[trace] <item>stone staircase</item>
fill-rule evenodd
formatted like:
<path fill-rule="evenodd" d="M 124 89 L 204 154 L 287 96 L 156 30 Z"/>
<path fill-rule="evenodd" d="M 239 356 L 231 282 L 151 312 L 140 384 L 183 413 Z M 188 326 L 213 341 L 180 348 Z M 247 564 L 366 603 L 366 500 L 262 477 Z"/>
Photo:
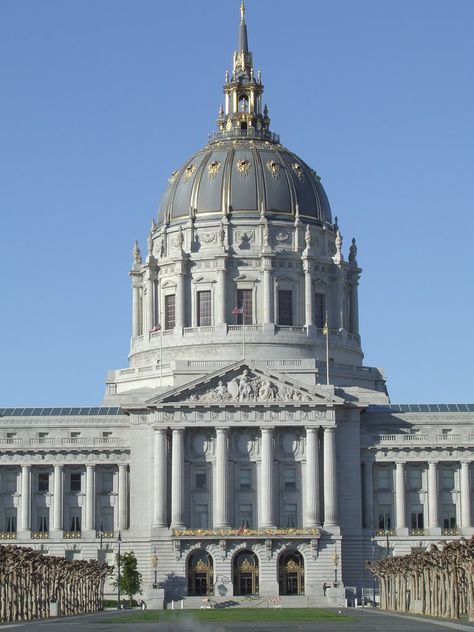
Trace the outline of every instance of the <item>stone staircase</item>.
<path fill-rule="evenodd" d="M 327 596 L 290 596 L 270 597 L 258 596 L 241 596 L 229 597 L 211 596 L 207 598 L 196 596 L 187 597 L 183 599 L 183 609 L 189 609 L 214 608 L 298 608 L 315 607 L 319 608 L 340 606 L 339 600 L 332 600 Z M 175 602 L 174 609 L 181 609 L 181 602 Z M 167 603 L 167 608 L 171 609 L 171 604 Z"/>

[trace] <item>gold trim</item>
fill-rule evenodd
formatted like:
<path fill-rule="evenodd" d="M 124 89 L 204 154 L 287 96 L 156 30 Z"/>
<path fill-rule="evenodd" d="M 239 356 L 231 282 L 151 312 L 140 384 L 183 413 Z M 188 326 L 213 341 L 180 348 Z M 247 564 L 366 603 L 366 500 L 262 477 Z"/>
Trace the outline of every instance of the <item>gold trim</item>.
<path fill-rule="evenodd" d="M 191 164 L 186 167 L 184 174 L 185 181 L 188 182 L 189 180 L 192 176 L 196 169 L 196 165 L 195 164 Z"/>
<path fill-rule="evenodd" d="M 245 159 L 240 159 L 236 164 L 236 168 L 239 173 L 240 173 L 242 177 L 246 177 L 248 174 L 250 167 L 251 163 L 249 160 Z"/>
<path fill-rule="evenodd" d="M 215 178 L 219 171 L 222 164 L 218 161 L 214 161 L 208 165 L 208 175 L 211 180 Z"/>

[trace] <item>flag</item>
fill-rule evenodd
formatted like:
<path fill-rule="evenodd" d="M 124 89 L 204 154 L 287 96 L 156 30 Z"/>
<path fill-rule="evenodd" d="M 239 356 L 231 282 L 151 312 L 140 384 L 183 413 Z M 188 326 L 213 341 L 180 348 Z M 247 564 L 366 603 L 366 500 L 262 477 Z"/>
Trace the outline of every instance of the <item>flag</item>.
<path fill-rule="evenodd" d="M 323 335 L 327 336 L 329 332 L 328 325 L 327 317 L 326 319 L 324 325 L 322 329 L 322 331 Z"/>
<path fill-rule="evenodd" d="M 242 307 L 235 306 L 232 311 L 232 314 L 235 315 L 244 314 L 244 308 Z"/>
<path fill-rule="evenodd" d="M 161 330 L 161 326 L 159 323 L 155 325 L 151 330 L 152 334 L 154 332 L 159 332 Z"/>
<path fill-rule="evenodd" d="M 239 528 L 236 532 L 236 535 L 240 535 L 244 533 L 244 528 L 245 530 L 244 524 L 246 523 L 242 522 Z"/>

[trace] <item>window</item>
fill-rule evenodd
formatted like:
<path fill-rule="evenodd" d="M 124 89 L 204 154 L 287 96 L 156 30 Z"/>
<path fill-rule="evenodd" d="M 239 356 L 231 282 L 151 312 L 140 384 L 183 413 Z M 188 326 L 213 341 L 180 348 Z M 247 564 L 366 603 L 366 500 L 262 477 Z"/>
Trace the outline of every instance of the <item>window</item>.
<path fill-rule="evenodd" d="M 5 531 L 8 533 L 16 533 L 17 529 L 17 518 L 15 509 L 6 510 L 5 521 Z"/>
<path fill-rule="evenodd" d="M 252 524 L 252 504 L 240 504 L 238 512 L 238 521 L 239 527 L 250 528 Z"/>
<path fill-rule="evenodd" d="M 47 472 L 39 472 L 38 475 L 38 492 L 48 492 L 49 490 L 49 473 Z"/>
<path fill-rule="evenodd" d="M 77 431 L 73 431 L 71 432 L 70 433 L 70 438 L 72 439 L 76 439 L 80 437 L 81 435 L 81 433 Z"/>
<path fill-rule="evenodd" d="M 80 492 L 81 490 L 81 473 L 71 473 L 70 478 L 70 491 L 73 492 Z"/>
<path fill-rule="evenodd" d="M 18 492 L 17 491 L 17 473 L 13 471 L 7 471 L 5 477 L 5 492 L 10 494 Z"/>
<path fill-rule="evenodd" d="M 245 324 L 253 324 L 253 289 L 237 289 L 237 305 L 240 309 L 242 306 L 245 314 L 237 314 L 237 324 L 242 325 L 245 317 Z"/>
<path fill-rule="evenodd" d="M 391 527 L 391 514 L 392 510 L 389 505 L 380 505 L 378 509 L 378 529 L 385 530 L 389 530 Z"/>
<path fill-rule="evenodd" d="M 102 493 L 107 494 L 109 494 L 113 492 L 113 482 L 114 476 L 112 471 L 104 471 L 102 474 Z"/>
<path fill-rule="evenodd" d="M 176 324 L 175 301 L 175 295 L 165 295 L 165 330 L 169 330 L 174 328 Z"/>
<path fill-rule="evenodd" d="M 415 490 L 420 490 L 422 487 L 422 469 L 418 468 L 409 468 L 408 473 L 408 485 L 410 489 Z"/>
<path fill-rule="evenodd" d="M 283 514 L 283 523 L 286 528 L 293 528 L 297 526 L 297 504 L 285 504 Z"/>
<path fill-rule="evenodd" d="M 326 315 L 325 316 L 326 311 L 325 302 L 325 294 L 321 293 L 315 293 L 315 325 L 319 328 L 323 328 L 325 323 Z"/>
<path fill-rule="evenodd" d="M 287 489 L 296 489 L 296 472 L 295 468 L 285 468 L 284 473 L 284 488 Z"/>
<path fill-rule="evenodd" d="M 292 312 L 292 290 L 278 290 L 278 325 L 289 326 L 293 325 Z"/>
<path fill-rule="evenodd" d="M 208 528 L 208 506 L 204 504 L 195 504 L 195 511 L 197 526 L 197 528 L 204 529 Z"/>
<path fill-rule="evenodd" d="M 410 529 L 423 529 L 424 527 L 423 509 L 421 505 L 415 505 L 417 506 L 412 506 L 410 516 Z"/>
<path fill-rule="evenodd" d="M 441 468 L 441 475 L 440 486 L 442 490 L 452 491 L 455 487 L 454 474 L 454 470 L 449 468 Z"/>
<path fill-rule="evenodd" d="M 9 439 L 15 439 L 17 437 L 17 433 L 15 432 L 7 432 L 6 434 L 6 438 Z"/>
<path fill-rule="evenodd" d="M 103 507 L 101 510 L 101 519 L 99 523 L 99 530 L 107 532 L 112 532 L 114 529 L 114 511 L 112 507 Z"/>
<path fill-rule="evenodd" d="M 240 471 L 240 479 L 239 477 L 240 485 L 240 489 L 251 489 L 251 469 L 249 468 L 241 468 Z"/>
<path fill-rule="evenodd" d="M 49 530 L 49 519 L 48 512 L 47 510 L 43 510 L 38 512 L 37 521 L 37 530 L 38 532 L 47 533 Z"/>
<path fill-rule="evenodd" d="M 212 304 L 211 291 L 197 291 L 197 326 L 212 326 Z"/>
<path fill-rule="evenodd" d="M 456 528 L 456 508 L 454 504 L 444 504 L 442 512 L 442 521 L 444 529 L 452 529 Z"/>
<path fill-rule="evenodd" d="M 109 431 L 103 431 L 101 435 L 103 439 L 104 438 L 109 438 L 113 436 L 113 432 Z"/>
<path fill-rule="evenodd" d="M 377 470 L 376 475 L 377 489 L 388 490 L 392 488 L 392 470 L 388 468 L 381 468 Z"/>
<path fill-rule="evenodd" d="M 196 489 L 205 490 L 207 487 L 207 475 L 206 471 L 202 470 L 195 472 L 195 487 Z"/>
<path fill-rule="evenodd" d="M 70 520 L 70 531 L 72 532 L 76 532 L 76 533 L 81 531 L 81 519 L 80 510 L 77 510 L 77 512 L 71 513 Z"/>

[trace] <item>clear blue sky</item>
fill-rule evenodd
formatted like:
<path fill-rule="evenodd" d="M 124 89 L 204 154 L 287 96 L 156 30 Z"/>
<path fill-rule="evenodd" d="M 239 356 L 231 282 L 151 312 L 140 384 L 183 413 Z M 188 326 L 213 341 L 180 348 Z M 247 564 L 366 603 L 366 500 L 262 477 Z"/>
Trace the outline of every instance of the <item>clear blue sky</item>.
<path fill-rule="evenodd" d="M 0 406 L 97 404 L 101 401 L 107 368 L 126 367 L 130 333 L 131 295 L 128 276 L 133 239 L 144 241 L 169 174 L 206 141 L 208 132 L 214 129 L 225 72 L 236 44 L 239 0 L 162 2 L 155 0 L 2 0 L 0 4 L 0 229 L 2 272 L 0 283 L 2 352 L 0 367 Z M 360 301 L 362 338 L 366 364 L 385 368 L 392 402 L 473 402 L 473 300 L 474 46 L 474 4 L 473 0 L 302 0 L 291 2 L 248 0 L 247 19 L 255 66 L 262 69 L 273 129 L 281 134 L 282 142 L 319 172 L 344 236 L 346 252 L 352 236 L 357 237 L 362 275 Z"/>

